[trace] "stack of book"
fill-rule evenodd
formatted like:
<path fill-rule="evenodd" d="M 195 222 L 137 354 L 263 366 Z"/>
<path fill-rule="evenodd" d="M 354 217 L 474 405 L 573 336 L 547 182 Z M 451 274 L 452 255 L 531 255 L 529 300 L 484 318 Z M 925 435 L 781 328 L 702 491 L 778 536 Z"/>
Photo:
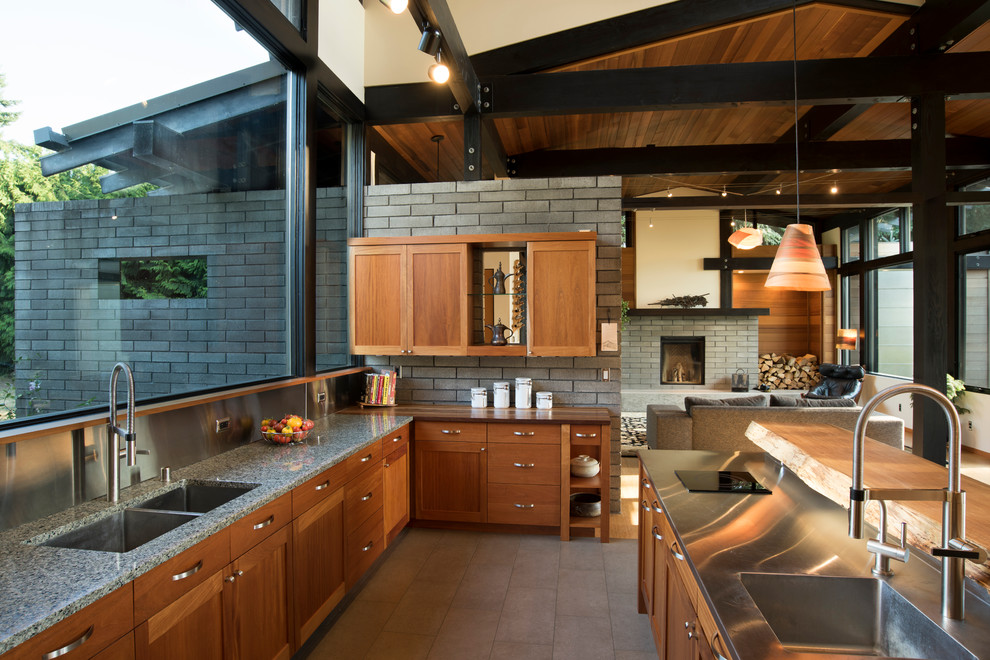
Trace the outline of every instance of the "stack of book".
<path fill-rule="evenodd" d="M 370 374 L 366 374 L 366 387 L 364 403 L 370 405 L 394 405 L 395 401 L 395 391 L 396 371 L 387 372 Z"/>

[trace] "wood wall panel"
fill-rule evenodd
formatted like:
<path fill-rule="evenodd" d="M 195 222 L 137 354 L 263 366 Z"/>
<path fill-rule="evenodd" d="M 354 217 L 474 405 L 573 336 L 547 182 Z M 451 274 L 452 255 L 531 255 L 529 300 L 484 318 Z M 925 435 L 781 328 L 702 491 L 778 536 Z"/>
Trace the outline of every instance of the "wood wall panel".
<path fill-rule="evenodd" d="M 636 252 L 635 248 L 623 248 L 621 251 L 621 295 L 623 300 L 629 301 L 631 307 L 635 307 L 636 295 Z"/>
<path fill-rule="evenodd" d="M 770 352 L 803 355 L 807 353 L 821 354 L 812 350 L 813 345 L 820 347 L 820 325 L 813 323 L 811 298 L 816 297 L 820 300 L 821 294 L 804 292 L 784 291 L 764 288 L 767 272 L 755 272 L 733 273 L 733 306 L 739 308 L 770 308 L 770 315 L 759 317 L 759 342 L 758 349 L 761 354 Z"/>

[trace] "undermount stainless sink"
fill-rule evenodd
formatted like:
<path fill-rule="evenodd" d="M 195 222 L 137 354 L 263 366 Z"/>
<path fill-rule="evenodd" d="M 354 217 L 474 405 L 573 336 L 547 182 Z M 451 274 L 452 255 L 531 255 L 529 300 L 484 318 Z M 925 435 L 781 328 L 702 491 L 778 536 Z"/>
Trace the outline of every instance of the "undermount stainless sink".
<path fill-rule="evenodd" d="M 43 545 L 66 548 L 121 553 L 128 552 L 164 534 L 197 517 L 202 514 L 143 510 L 139 509 L 124 509 L 107 517 L 44 542 Z"/>
<path fill-rule="evenodd" d="M 865 577 L 836 577 L 796 574 L 740 573 L 741 581 L 785 650 L 806 653 L 837 653 L 929 660 L 957 659 L 977 660 L 977 656 L 973 655 L 884 581 Z"/>
<path fill-rule="evenodd" d="M 203 513 L 210 511 L 250 491 L 258 485 L 254 484 L 218 484 L 188 483 L 135 506 L 135 508 L 156 510 Z"/>

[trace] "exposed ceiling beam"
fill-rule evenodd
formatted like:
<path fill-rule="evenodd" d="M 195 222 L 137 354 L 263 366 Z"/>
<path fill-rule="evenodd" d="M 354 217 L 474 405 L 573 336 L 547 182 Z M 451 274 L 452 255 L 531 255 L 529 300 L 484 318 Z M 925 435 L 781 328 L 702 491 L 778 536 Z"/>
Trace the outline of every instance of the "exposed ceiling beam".
<path fill-rule="evenodd" d="M 509 175 L 519 177 L 673 174 L 684 175 L 743 172 L 777 175 L 783 171 L 794 171 L 794 144 L 769 143 L 765 144 L 704 145 L 669 147 L 616 148 L 573 150 L 543 150 L 510 156 Z M 837 169 L 844 171 L 891 171 L 911 169 L 911 140 L 877 140 L 865 141 L 801 143 L 800 164 L 802 171 L 826 171 Z M 990 167 L 990 140 L 979 138 L 951 138 L 946 140 L 948 167 L 981 169 Z"/>
<path fill-rule="evenodd" d="M 872 55 L 899 55 L 911 52 L 922 54 L 946 51 L 990 19 L 990 3 L 986 0 L 927 0 L 917 10 L 907 22 L 874 51 Z"/>
<path fill-rule="evenodd" d="M 663 210 L 708 209 L 795 209 L 797 202 L 797 196 L 788 194 L 776 195 L 731 196 L 723 198 L 719 196 L 679 197 L 654 197 L 622 198 L 622 210 L 651 209 Z M 801 208 L 820 209 L 858 208 L 873 207 L 881 208 L 910 207 L 917 198 L 913 193 L 879 193 L 873 194 L 800 195 Z"/>
<path fill-rule="evenodd" d="M 477 54 L 470 59 L 481 76 L 530 73 L 606 55 L 623 50 L 637 47 L 791 8 L 794 0 L 680 0 L 566 30 Z M 869 0 L 849 2 L 838 1 L 833 4 L 868 8 L 895 14 L 909 14 L 914 8 L 902 4 Z M 811 4 L 811 0 L 797 0 L 798 6 Z"/>
<path fill-rule="evenodd" d="M 460 120 L 463 115 L 460 107 L 449 88 L 432 83 L 408 83 L 365 87 L 366 120 L 369 124 L 378 125 L 401 123 L 448 121 Z"/>

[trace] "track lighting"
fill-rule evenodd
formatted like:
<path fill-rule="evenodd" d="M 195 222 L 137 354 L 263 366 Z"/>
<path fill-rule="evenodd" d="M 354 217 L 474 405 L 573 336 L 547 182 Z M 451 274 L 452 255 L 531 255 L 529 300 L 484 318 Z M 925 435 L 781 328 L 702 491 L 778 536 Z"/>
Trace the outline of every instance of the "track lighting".
<path fill-rule="evenodd" d="M 779 185 L 776 190 L 776 195 L 781 195 L 781 189 Z"/>
<path fill-rule="evenodd" d="M 442 36 L 440 31 L 427 25 L 423 30 L 421 38 L 418 47 L 419 50 L 431 56 L 435 57 L 439 52 L 441 44 Z"/>
<path fill-rule="evenodd" d="M 837 194 L 838 192 L 837 182 L 834 182 L 832 187 L 830 189 L 831 194 Z"/>
<path fill-rule="evenodd" d="M 673 194 L 669 186 L 668 185 L 667 197 L 670 198 L 674 195 Z"/>
<path fill-rule="evenodd" d="M 449 80 L 450 74 L 449 68 L 444 63 L 443 65 L 440 51 L 438 51 L 436 55 L 436 62 L 429 67 L 428 73 L 430 78 L 435 82 L 439 84 L 445 83 Z"/>
<path fill-rule="evenodd" d="M 408 0 L 379 0 L 382 4 L 395 14 L 400 14 L 408 7 Z"/>
<path fill-rule="evenodd" d="M 727 195 L 727 192 L 725 184 L 723 187 L 723 191 L 721 192 L 721 196 L 724 197 L 728 196 Z"/>

